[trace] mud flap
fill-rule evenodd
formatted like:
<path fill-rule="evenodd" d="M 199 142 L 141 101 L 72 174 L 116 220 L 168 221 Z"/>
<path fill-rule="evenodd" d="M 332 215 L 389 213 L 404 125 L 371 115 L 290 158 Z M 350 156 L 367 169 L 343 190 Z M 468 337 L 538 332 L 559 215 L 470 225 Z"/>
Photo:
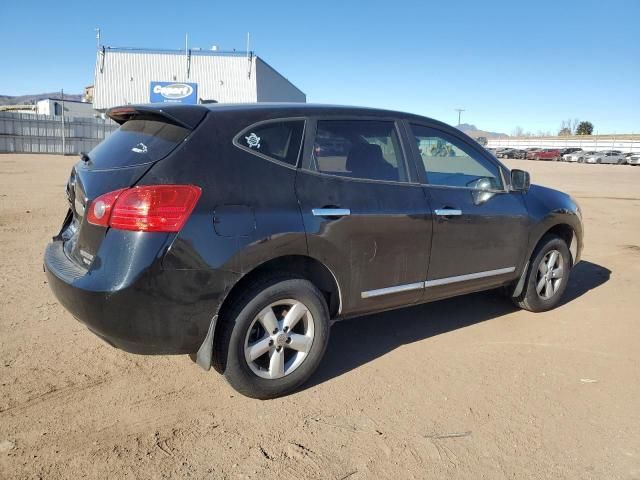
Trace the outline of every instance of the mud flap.
<path fill-rule="evenodd" d="M 529 263 L 529 261 L 527 261 L 519 280 L 511 296 L 515 298 L 519 296 L 523 290 L 527 275 L 528 271 Z"/>
<path fill-rule="evenodd" d="M 206 336 L 202 344 L 197 352 L 195 360 L 196 364 L 206 371 L 210 370 L 212 363 L 213 348 L 213 344 L 215 329 L 217 323 L 218 315 L 215 315 L 212 319 Z"/>

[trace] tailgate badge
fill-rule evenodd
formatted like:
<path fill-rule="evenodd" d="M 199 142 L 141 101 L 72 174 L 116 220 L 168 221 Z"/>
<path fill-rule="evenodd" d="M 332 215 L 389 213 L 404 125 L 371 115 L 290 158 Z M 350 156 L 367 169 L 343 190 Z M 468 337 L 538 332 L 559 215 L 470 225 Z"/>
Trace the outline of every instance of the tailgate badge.
<path fill-rule="evenodd" d="M 147 153 L 148 149 L 146 145 L 145 144 L 141 142 L 142 143 L 139 143 L 130 150 L 134 152 L 137 153 Z"/>

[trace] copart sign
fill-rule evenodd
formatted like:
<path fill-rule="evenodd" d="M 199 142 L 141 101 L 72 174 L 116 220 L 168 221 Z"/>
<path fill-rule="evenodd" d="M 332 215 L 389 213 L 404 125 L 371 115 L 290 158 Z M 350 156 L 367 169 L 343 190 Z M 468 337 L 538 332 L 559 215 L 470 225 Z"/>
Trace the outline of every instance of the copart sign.
<path fill-rule="evenodd" d="M 150 103 L 172 103 L 193 104 L 197 103 L 197 83 L 167 82 L 162 82 L 152 81 L 150 84 Z"/>

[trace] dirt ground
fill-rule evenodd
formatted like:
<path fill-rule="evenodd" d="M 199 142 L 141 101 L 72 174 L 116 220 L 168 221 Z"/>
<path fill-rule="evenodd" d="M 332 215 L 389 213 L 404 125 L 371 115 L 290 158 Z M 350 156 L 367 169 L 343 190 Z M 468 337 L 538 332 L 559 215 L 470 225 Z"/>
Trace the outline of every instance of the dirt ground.
<path fill-rule="evenodd" d="M 58 228 L 66 211 L 64 186 L 74 158 L 28 155 L 0 155 L 0 478 L 312 478 L 352 480 L 374 478 L 575 478 L 640 479 L 640 167 L 513 161 L 508 165 L 529 169 L 534 182 L 566 190 L 575 196 L 583 208 L 586 233 L 584 260 L 573 271 L 564 305 L 550 313 L 536 314 L 520 311 L 495 293 L 478 294 L 335 324 L 326 359 L 312 381 L 296 394 L 272 401 L 255 401 L 236 394 L 217 373 L 200 371 L 188 357 L 138 357 L 108 347 L 60 307 L 49 290 L 42 269 L 43 248 Z"/>

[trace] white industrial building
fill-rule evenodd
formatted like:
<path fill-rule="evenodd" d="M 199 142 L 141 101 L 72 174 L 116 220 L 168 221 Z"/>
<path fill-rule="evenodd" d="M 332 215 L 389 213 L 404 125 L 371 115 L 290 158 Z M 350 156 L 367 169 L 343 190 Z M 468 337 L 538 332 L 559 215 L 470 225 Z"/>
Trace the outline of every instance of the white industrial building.
<path fill-rule="evenodd" d="M 179 51 L 154 50 L 102 47 L 97 52 L 94 89 L 93 108 L 100 111 L 119 105 L 161 102 L 176 103 L 205 103 L 306 102 L 306 95 L 294 85 L 259 57 L 249 53 L 227 52 L 194 49 Z"/>
<path fill-rule="evenodd" d="M 95 114 L 91 103 L 74 100 L 64 100 L 47 98 L 37 101 L 35 105 L 37 114 L 42 115 L 46 115 L 61 116 L 64 107 L 64 113 L 65 117 L 93 117 Z"/>
<path fill-rule="evenodd" d="M 68 118 L 75 117 L 94 117 L 96 113 L 93 108 L 91 103 L 74 100 L 63 100 L 56 98 L 47 98 L 39 100 L 33 104 L 9 105 L 0 107 L 0 111 L 6 111 L 16 113 L 22 113 L 51 116 L 62 116 L 64 109 L 64 116 Z"/>

